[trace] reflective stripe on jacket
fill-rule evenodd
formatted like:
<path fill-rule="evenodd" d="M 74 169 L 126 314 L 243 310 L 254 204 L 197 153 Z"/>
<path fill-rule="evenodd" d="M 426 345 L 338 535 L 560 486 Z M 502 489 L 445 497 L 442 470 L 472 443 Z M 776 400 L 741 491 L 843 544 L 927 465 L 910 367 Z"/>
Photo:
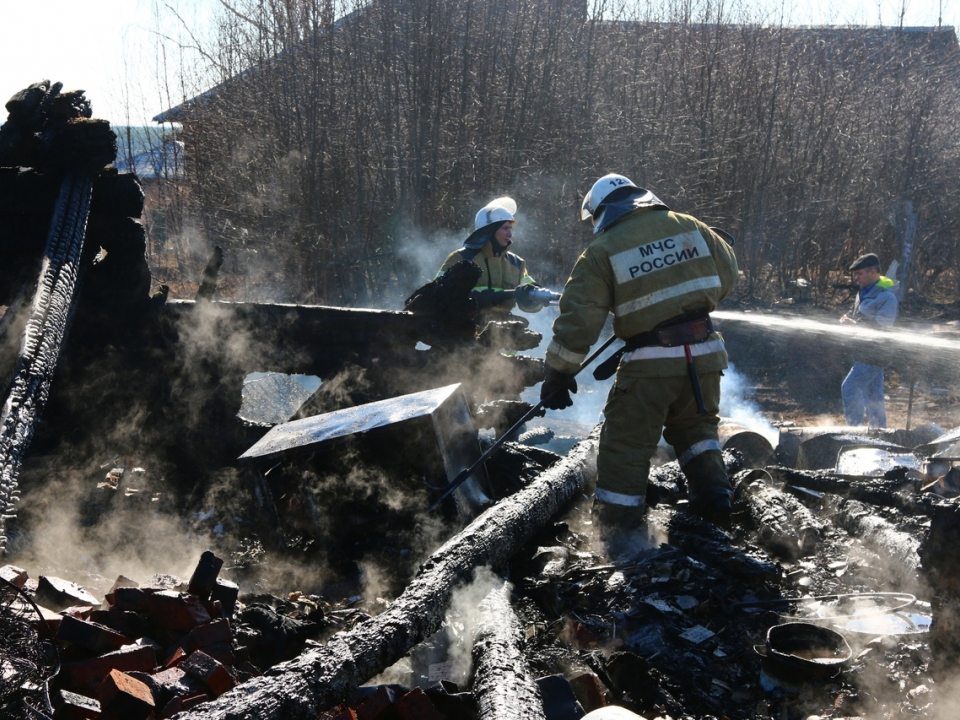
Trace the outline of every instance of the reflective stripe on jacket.
<path fill-rule="evenodd" d="M 473 258 L 465 258 L 461 249 L 449 254 L 435 277 L 440 277 L 454 265 L 465 259 L 470 259 L 481 268 L 481 275 L 474 289 L 478 291 L 490 289 L 497 291 L 512 290 L 523 284 L 533 284 L 535 280 L 527 273 L 524 259 L 513 253 L 505 250 L 496 255 L 492 242 L 487 242 Z M 515 307 L 515 302 L 500 304 L 494 309 L 508 312 Z"/>
<path fill-rule="evenodd" d="M 865 319 L 881 326 L 890 326 L 894 324 L 898 313 L 898 301 L 895 290 L 898 283 L 882 275 L 879 279 L 862 297 L 858 291 L 851 317 L 855 320 Z"/>
<path fill-rule="evenodd" d="M 578 260 L 560 298 L 560 314 L 553 326 L 554 334 L 545 358 L 549 365 L 563 372 L 575 372 L 599 336 L 608 314 L 614 313 L 614 334 L 623 339 L 651 330 L 659 323 L 698 308 L 711 312 L 734 287 L 739 272 L 732 248 L 703 223 L 691 216 L 658 209 L 641 209 L 613 225 L 598 236 Z M 683 348 L 645 347 L 626 354 L 622 360 L 619 371 L 642 376 L 674 376 L 688 373 Z M 721 335 L 715 332 L 701 345 L 691 346 L 699 370 L 703 372 L 719 371 L 727 366 L 727 358 Z"/>

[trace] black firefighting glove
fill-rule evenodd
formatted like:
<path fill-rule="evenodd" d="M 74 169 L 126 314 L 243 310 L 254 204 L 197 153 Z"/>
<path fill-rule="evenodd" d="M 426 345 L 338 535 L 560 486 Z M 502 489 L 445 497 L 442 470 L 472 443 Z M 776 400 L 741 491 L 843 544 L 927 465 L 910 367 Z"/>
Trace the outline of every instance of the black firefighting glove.
<path fill-rule="evenodd" d="M 525 312 L 538 312 L 542 307 L 542 302 L 531 297 L 533 292 L 539 287 L 534 284 L 525 284 L 517 287 L 514 291 L 514 299 L 521 310 Z"/>
<path fill-rule="evenodd" d="M 505 293 L 491 289 L 483 289 L 485 290 L 472 291 L 471 295 L 477 302 L 479 309 L 484 310 L 501 304 L 507 300 Z"/>
<path fill-rule="evenodd" d="M 550 366 L 546 366 L 545 375 L 541 389 L 540 397 L 544 407 L 553 410 L 561 410 L 571 406 L 573 402 L 570 394 L 577 392 L 577 384 L 574 376 L 556 370 Z"/>

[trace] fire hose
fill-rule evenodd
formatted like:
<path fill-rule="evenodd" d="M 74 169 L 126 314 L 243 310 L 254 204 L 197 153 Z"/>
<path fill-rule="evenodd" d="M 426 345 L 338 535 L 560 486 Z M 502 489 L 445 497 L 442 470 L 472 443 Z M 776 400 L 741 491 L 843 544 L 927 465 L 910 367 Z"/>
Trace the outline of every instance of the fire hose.
<path fill-rule="evenodd" d="M 462 484 L 506 442 L 514 433 L 518 429 L 531 418 L 539 414 L 545 404 L 545 400 L 550 398 L 559 393 L 564 388 L 558 388 L 547 398 L 543 398 L 533 406 L 512 426 L 506 431 L 469 467 L 458 474 L 438 499 L 428 507 L 428 512 L 434 510 Z M 585 360 L 571 377 L 575 377 L 587 367 L 617 339 L 616 335 L 611 335 L 600 347 Z"/>

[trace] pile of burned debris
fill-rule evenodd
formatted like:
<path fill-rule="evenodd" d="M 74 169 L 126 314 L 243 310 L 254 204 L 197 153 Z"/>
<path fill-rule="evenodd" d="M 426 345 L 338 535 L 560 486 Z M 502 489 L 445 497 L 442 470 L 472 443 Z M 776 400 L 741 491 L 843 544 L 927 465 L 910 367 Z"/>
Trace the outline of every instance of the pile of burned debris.
<path fill-rule="evenodd" d="M 767 464 L 745 468 L 739 450 L 724 451 L 737 492 L 735 522 L 727 532 L 685 511 L 684 477 L 674 461 L 652 470 L 646 541 L 611 559 L 596 540 L 589 499 L 594 443 L 591 438 L 488 509 L 421 563 L 414 577 L 396 597 L 334 601 L 294 590 L 284 599 L 242 593 L 234 611 L 217 593 L 237 588 L 218 579 L 207 554 L 185 587 L 154 579 L 137 588 L 113 587 L 105 610 L 65 608 L 44 622 L 58 624 L 57 639 L 70 641 L 53 684 L 55 705 L 92 703 L 83 697 L 127 704 L 138 686 L 119 675 L 127 671 L 150 691 L 141 698 L 160 712 L 194 703 L 189 718 L 535 717 L 563 720 L 615 703 L 648 718 L 938 717 L 938 708 L 949 707 L 949 683 L 956 654 L 954 562 L 945 551 L 960 528 L 955 501 L 944 497 L 956 432 L 929 439 L 909 449 L 862 428 L 837 428 L 821 432 L 784 428 L 780 437 L 799 436 L 803 468 Z M 839 446 L 839 467 L 810 468 L 816 453 L 804 443 Z M 144 668 L 110 664 L 145 647 L 155 656 Z M 772 458 L 789 458 L 792 439 L 781 442 Z M 32 597 L 52 605 L 50 592 L 37 586 Z M 270 615 L 255 631 L 248 629 L 258 611 Z M 271 622 L 288 632 L 272 637 L 263 628 Z M 223 665 L 220 685 L 205 672 Z"/>

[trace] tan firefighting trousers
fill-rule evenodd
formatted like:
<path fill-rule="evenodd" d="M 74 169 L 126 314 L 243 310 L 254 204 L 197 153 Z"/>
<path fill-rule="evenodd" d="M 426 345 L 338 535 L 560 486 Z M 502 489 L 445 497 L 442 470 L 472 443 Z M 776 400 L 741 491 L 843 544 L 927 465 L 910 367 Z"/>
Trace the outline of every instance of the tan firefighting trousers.
<path fill-rule="evenodd" d="M 662 433 L 665 440 L 674 447 L 682 468 L 695 471 L 689 479 L 694 490 L 701 492 L 712 486 L 729 487 L 721 456 L 717 430 L 719 422 L 720 371 L 700 374 L 700 381 L 706 414 L 698 414 L 690 378 L 686 375 L 666 377 L 638 377 L 621 367 L 604 409 L 605 421 L 599 438 L 597 500 L 626 506 L 641 503 L 645 497 L 650 463 Z"/>

